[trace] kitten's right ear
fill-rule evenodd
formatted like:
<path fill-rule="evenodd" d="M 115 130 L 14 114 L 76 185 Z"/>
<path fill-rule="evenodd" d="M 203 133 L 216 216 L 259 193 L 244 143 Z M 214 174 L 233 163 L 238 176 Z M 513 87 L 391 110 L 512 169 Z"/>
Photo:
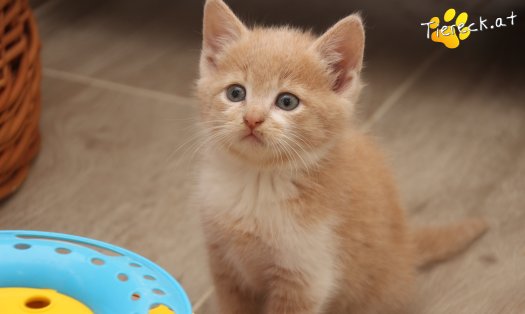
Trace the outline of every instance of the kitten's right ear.
<path fill-rule="evenodd" d="M 201 66 L 208 66 L 215 67 L 216 57 L 225 47 L 241 37 L 247 30 L 247 29 L 226 4 L 221 0 L 207 0 L 204 8 L 203 29 L 203 45 L 201 59 Z"/>
<path fill-rule="evenodd" d="M 315 42 L 314 47 L 318 52 L 327 65 L 334 78 L 333 86 L 333 90 L 337 92 L 344 92 L 350 87 L 355 87 L 355 83 L 362 68 L 364 47 L 364 29 L 361 17 L 357 14 L 352 14 L 338 22 L 327 31 Z"/>

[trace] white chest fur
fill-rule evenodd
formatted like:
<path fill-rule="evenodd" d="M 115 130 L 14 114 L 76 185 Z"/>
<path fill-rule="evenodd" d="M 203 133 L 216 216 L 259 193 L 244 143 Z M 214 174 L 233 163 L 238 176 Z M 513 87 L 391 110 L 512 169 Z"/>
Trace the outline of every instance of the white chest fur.
<path fill-rule="evenodd" d="M 285 230 L 288 220 L 287 211 L 282 208 L 287 201 L 298 196 L 298 192 L 289 175 L 264 171 L 259 171 L 220 161 L 209 161 L 201 170 L 199 181 L 199 200 L 204 202 L 204 214 L 210 217 L 216 217 L 226 224 L 229 220 L 241 222 L 241 228 L 248 232 L 252 232 L 256 229 L 263 232 L 279 233 Z"/>
<path fill-rule="evenodd" d="M 315 225 L 307 226 L 301 225 L 286 207 L 289 199 L 297 198 L 299 192 L 292 182 L 291 174 L 265 172 L 244 168 L 217 160 L 209 160 L 202 166 L 199 181 L 199 202 L 202 202 L 203 214 L 208 219 L 227 227 L 233 226 L 241 231 L 253 234 L 271 248 L 277 254 L 272 261 L 278 267 L 301 272 L 304 277 L 312 281 L 312 292 L 317 297 L 324 297 L 330 292 L 335 280 L 335 254 L 338 244 L 333 230 L 334 219 L 328 219 Z M 227 258 L 236 266 L 241 274 L 249 281 L 254 276 L 238 261 L 247 261 L 241 256 L 235 256 L 238 252 L 232 250 Z"/>

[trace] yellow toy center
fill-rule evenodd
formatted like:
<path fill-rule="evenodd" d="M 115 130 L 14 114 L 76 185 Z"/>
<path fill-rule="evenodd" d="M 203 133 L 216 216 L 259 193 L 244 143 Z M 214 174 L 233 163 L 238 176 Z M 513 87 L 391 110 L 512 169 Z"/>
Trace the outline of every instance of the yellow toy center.
<path fill-rule="evenodd" d="M 13 314 L 29 314 L 27 313 L 58 314 L 74 313 L 77 314 L 95 314 L 89 308 L 80 302 L 70 297 L 50 289 L 16 288 L 0 288 L 0 313 Z"/>
<path fill-rule="evenodd" d="M 51 289 L 17 288 L 0 288 L 0 313 L 3 314 L 88 314 L 95 314 L 88 307 L 75 299 Z M 163 305 L 159 305 L 149 311 L 149 314 L 175 314 L 175 312 Z"/>
<path fill-rule="evenodd" d="M 175 314 L 175 312 L 171 310 L 167 307 L 164 305 L 160 305 L 154 308 L 149 311 L 149 314 Z"/>

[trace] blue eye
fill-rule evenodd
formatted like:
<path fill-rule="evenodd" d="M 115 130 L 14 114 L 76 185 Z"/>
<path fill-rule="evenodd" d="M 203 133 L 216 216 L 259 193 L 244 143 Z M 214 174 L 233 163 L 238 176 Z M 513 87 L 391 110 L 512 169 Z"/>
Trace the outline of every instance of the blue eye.
<path fill-rule="evenodd" d="M 300 102 L 298 98 L 294 95 L 290 93 L 282 93 L 278 95 L 276 102 L 277 107 L 286 111 L 290 111 L 293 110 L 298 107 L 298 106 Z"/>
<path fill-rule="evenodd" d="M 238 102 L 243 101 L 246 97 L 246 91 L 244 87 L 240 85 L 236 84 L 233 84 L 228 87 L 226 91 L 226 95 L 229 100 L 233 102 Z"/>

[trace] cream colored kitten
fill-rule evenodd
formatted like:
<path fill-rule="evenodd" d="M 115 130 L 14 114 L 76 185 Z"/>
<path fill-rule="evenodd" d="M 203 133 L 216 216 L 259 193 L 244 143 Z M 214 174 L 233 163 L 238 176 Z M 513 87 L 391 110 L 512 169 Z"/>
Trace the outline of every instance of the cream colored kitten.
<path fill-rule="evenodd" d="M 394 184 L 382 156 L 370 138 L 360 132 L 352 122 L 352 113 L 360 87 L 359 79 L 364 51 L 364 33 L 360 16 L 352 15 L 341 20 L 320 37 L 287 27 L 247 29 L 221 0 L 207 0 L 204 13 L 204 36 L 197 93 L 202 103 L 200 114 L 208 138 L 200 171 L 198 197 L 221 314 L 250 314 L 387 313 L 401 311 L 409 298 L 414 275 L 418 266 L 443 259 L 463 249 L 487 228 L 482 220 L 471 220 L 439 229 L 425 229 L 413 232 L 407 227 Z"/>

